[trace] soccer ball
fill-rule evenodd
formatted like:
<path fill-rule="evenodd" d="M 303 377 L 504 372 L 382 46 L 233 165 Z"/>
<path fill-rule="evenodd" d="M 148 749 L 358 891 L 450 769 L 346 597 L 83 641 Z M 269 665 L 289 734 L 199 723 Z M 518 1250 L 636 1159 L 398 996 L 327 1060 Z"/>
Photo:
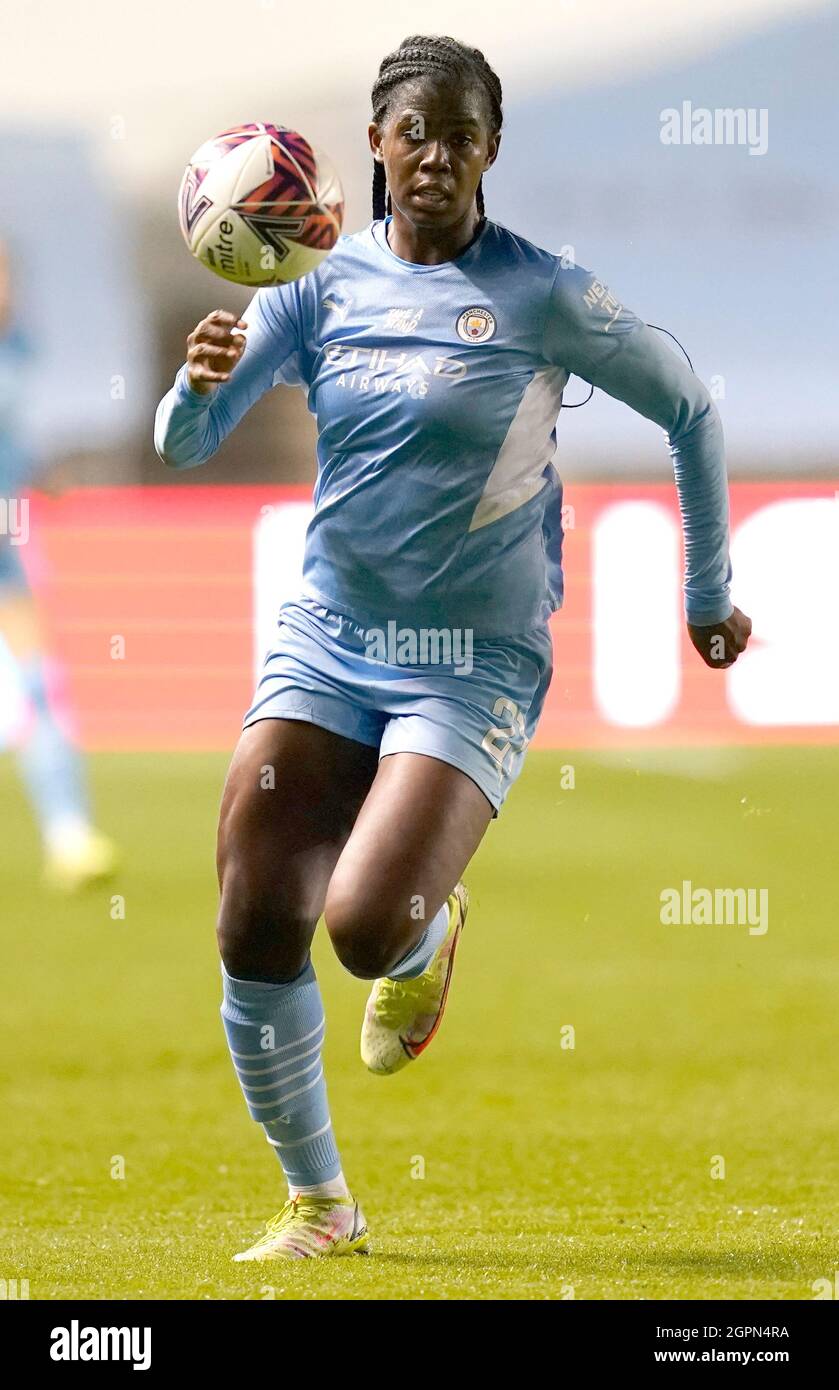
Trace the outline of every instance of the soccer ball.
<path fill-rule="evenodd" d="M 293 281 L 313 270 L 333 248 L 341 232 L 345 199 L 340 180 L 328 157 L 314 149 L 302 135 L 284 127 L 256 122 L 232 128 L 203 144 L 190 159 L 178 192 L 180 229 L 192 254 L 213 272 L 227 280 L 246 286 L 266 286 Z"/>

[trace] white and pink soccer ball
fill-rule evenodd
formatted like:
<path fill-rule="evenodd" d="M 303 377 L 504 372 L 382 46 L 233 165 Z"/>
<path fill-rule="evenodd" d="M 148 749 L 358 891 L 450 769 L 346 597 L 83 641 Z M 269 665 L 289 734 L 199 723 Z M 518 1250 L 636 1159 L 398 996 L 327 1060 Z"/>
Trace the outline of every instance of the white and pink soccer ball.
<path fill-rule="evenodd" d="M 293 281 L 316 267 L 333 248 L 341 232 L 345 198 L 339 177 L 327 156 L 316 150 L 301 134 L 284 127 L 257 122 L 234 127 L 203 144 L 193 155 L 184 174 L 179 193 L 179 216 L 182 233 L 192 254 L 218 276 L 245 286 L 265 286 Z"/>

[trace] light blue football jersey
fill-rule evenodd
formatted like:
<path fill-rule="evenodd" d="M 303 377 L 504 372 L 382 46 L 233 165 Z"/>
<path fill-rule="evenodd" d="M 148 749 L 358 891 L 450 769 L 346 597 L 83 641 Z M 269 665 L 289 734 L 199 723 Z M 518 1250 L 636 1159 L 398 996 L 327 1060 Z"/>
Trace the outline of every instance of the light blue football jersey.
<path fill-rule="evenodd" d="M 489 219 L 469 247 L 454 260 L 430 267 L 402 260 L 388 247 L 386 218 L 344 237 L 316 270 L 288 285 L 258 290 L 245 314 L 248 345 L 230 380 L 205 397 L 189 389 L 184 365 L 156 413 L 155 446 L 162 460 L 175 467 L 192 467 L 209 458 L 255 400 L 277 383 L 302 386 L 318 426 L 315 512 L 307 534 L 302 588 L 313 600 L 358 622 L 472 629 L 476 638 L 521 633 L 543 622 L 562 602 L 561 484 L 554 464 L 557 419 L 569 374 L 574 373 L 649 417 L 668 433 L 685 529 L 687 615 L 694 623 L 712 623 L 729 615 L 728 503 L 721 425 L 708 392 L 685 363 L 590 272 L 574 267 Z"/>

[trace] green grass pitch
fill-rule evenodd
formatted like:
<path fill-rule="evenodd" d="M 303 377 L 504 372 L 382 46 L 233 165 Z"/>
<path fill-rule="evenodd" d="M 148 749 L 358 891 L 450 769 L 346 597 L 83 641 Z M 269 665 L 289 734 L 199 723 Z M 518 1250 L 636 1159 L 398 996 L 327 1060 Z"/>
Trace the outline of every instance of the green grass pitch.
<path fill-rule="evenodd" d="M 236 1266 L 231 1261 L 283 1202 L 280 1168 L 244 1106 L 224 1048 L 215 946 L 214 826 L 226 757 L 99 755 L 90 767 L 102 823 L 122 844 L 126 864 L 116 884 L 75 901 L 56 900 L 39 889 L 37 840 L 7 757 L 0 762 L 3 997 L 2 1022 L 2 1279 L 29 1279 L 30 1298 L 328 1299 L 347 1298 L 806 1299 L 839 1268 L 837 962 L 836 749 L 791 749 L 593 756 L 534 751 L 500 821 L 492 826 L 468 876 L 473 901 L 443 1029 L 427 1055 L 396 1078 L 372 1078 L 358 1060 L 358 1033 L 368 986 L 341 972 L 321 931 L 314 951 L 327 1007 L 327 1078 L 346 1174 L 371 1223 L 373 1256 L 289 1265 Z M 658 895 L 686 878 L 696 885 L 769 889 L 769 932 L 752 936 L 745 926 L 663 926 Z M 125 920 L 111 918 L 111 892 L 124 896 Z M 576 786 L 562 790 L 560 768 L 571 761 Z"/>

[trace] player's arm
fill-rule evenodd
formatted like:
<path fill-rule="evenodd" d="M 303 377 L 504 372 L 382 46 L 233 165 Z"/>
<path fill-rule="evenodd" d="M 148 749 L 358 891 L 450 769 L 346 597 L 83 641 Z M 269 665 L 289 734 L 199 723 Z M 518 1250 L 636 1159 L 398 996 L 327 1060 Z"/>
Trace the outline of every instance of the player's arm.
<path fill-rule="evenodd" d="M 202 463 L 212 456 L 249 408 L 276 383 L 303 384 L 293 286 L 283 286 L 281 290 L 258 290 L 242 319 L 229 311 L 215 310 L 199 323 L 187 339 L 187 359 L 176 376 L 174 384 L 157 408 L 153 443 L 160 458 L 172 468 L 190 468 Z"/>
<path fill-rule="evenodd" d="M 724 668 L 731 665 L 748 641 L 752 623 L 731 604 L 730 583 L 728 490 L 722 429 L 718 412 L 704 384 L 658 335 L 611 295 L 607 288 L 585 269 L 557 266 L 545 328 L 545 355 L 659 425 L 667 433 L 680 506 L 685 544 L 684 600 L 687 623 L 692 642 L 708 665 Z"/>

